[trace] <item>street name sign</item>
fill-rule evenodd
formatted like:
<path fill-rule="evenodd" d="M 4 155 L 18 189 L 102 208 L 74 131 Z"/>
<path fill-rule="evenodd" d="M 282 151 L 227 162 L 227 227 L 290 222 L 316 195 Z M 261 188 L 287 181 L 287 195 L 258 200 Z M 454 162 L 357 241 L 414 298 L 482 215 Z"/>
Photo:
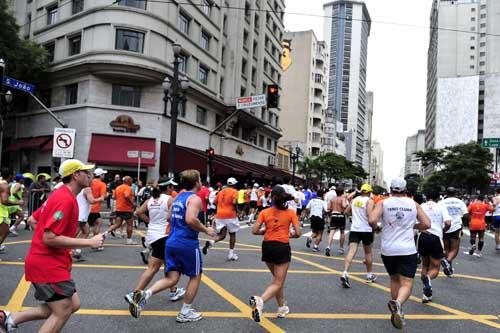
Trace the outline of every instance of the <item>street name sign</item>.
<path fill-rule="evenodd" d="M 482 141 L 482 146 L 486 148 L 500 148 L 500 138 L 483 138 Z"/>
<path fill-rule="evenodd" d="M 246 97 L 240 97 L 236 99 L 236 109 L 246 109 L 258 107 L 266 106 L 266 95 L 264 94 L 262 95 L 258 95 Z"/>
<path fill-rule="evenodd" d="M 36 88 L 35 85 L 28 83 L 9 77 L 5 76 L 7 77 L 4 77 L 4 85 L 9 87 L 29 93 L 34 93 Z"/>
<path fill-rule="evenodd" d="M 52 157 L 69 158 L 73 158 L 74 152 L 74 148 L 76 129 L 66 128 L 54 128 L 53 145 L 53 150 Z"/>
<path fill-rule="evenodd" d="M 130 158 L 138 158 L 139 156 L 139 151 L 127 151 L 127 157 Z"/>
<path fill-rule="evenodd" d="M 153 159 L 154 157 L 154 152 L 145 151 L 141 151 L 141 158 L 144 159 Z"/>

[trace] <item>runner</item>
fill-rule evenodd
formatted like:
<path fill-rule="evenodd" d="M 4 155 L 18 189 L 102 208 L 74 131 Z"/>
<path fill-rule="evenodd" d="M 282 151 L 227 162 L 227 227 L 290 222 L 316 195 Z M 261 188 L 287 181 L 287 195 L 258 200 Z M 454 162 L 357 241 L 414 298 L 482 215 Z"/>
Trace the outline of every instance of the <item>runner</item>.
<path fill-rule="evenodd" d="M 350 288 L 350 284 L 348 272 L 352 263 L 352 261 L 356 254 L 360 243 L 362 242 L 365 255 L 364 261 L 367 271 L 366 281 L 372 283 L 377 280 L 377 276 L 372 273 L 372 265 L 373 261 L 372 250 L 372 244 L 374 240 L 374 230 L 380 231 L 378 227 L 374 229 L 369 223 L 368 217 L 375 207 L 373 200 L 371 199 L 372 187 L 368 184 L 363 184 L 361 188 L 361 195 L 355 198 L 346 212 L 351 212 L 352 216 L 352 221 L 349 236 L 349 249 L 344 261 L 344 271 L 340 279 L 344 288 Z"/>
<path fill-rule="evenodd" d="M 237 203 L 238 192 L 235 188 L 237 180 L 232 177 L 227 180 L 227 187 L 220 191 L 217 196 L 214 203 L 215 203 L 217 212 L 215 216 L 216 228 L 217 236 L 214 240 L 206 241 L 205 245 L 202 250 L 203 254 L 206 255 L 209 248 L 213 246 L 217 242 L 224 240 L 229 231 L 229 246 L 228 260 L 234 261 L 238 260 L 238 257 L 234 250 L 236 239 L 236 232 L 240 229 L 239 221 L 237 217 L 236 207 Z"/>
<path fill-rule="evenodd" d="M 201 313 L 196 312 L 192 307 L 192 303 L 196 295 L 201 281 L 202 271 L 202 257 L 200 253 L 198 235 L 201 231 L 212 237 L 216 236 L 214 230 L 201 224 L 198 216 L 202 208 L 201 199 L 195 194 L 201 187 L 200 173 L 196 170 L 186 170 L 180 173 L 181 188 L 188 190 L 178 194 L 172 205 L 170 222 L 171 230 L 166 243 L 165 254 L 166 265 L 165 270 L 166 276 L 158 281 L 147 291 L 140 290 L 134 291 L 133 300 L 129 308 L 131 315 L 137 318 L 151 296 L 177 285 L 181 274 L 189 276 L 183 307 L 176 318 L 176 322 L 190 322 L 197 321 L 203 318 Z"/>
<path fill-rule="evenodd" d="M 10 219 L 8 207 L 18 205 L 23 205 L 25 201 L 21 200 L 17 200 L 11 199 L 9 188 L 7 181 L 0 178 L 0 252 L 5 251 L 5 246 L 2 245 L 9 233 L 9 225 Z"/>
<path fill-rule="evenodd" d="M 406 181 L 401 178 L 394 178 L 391 183 L 391 197 L 378 203 L 375 208 L 369 215 L 369 223 L 375 230 L 378 226 L 377 223 L 382 219 L 381 253 L 383 262 L 390 277 L 391 300 L 387 303 L 391 313 L 391 323 L 395 328 L 402 329 L 405 325 L 404 312 L 403 314 L 402 307 L 412 293 L 413 281 L 417 268 L 417 252 L 413 236 L 413 229 L 424 230 L 429 229 L 431 222 L 422 209 L 417 203 L 405 195 L 406 189 Z"/>
<path fill-rule="evenodd" d="M 148 267 L 137 282 L 135 290 L 125 295 L 125 300 L 130 306 L 133 302 L 133 296 L 135 291 L 144 289 L 148 285 L 159 270 L 165 263 L 165 245 L 168 235 L 170 227 L 167 219 L 173 200 L 170 196 L 166 194 L 167 190 L 166 183 L 161 183 L 159 187 L 154 187 L 151 193 L 152 197 L 142 204 L 136 211 L 136 215 L 144 221 L 148 223 L 148 230 L 146 236 L 146 244 L 152 251 L 151 257 L 148 263 Z M 169 296 L 171 301 L 176 301 L 180 299 L 184 296 L 185 292 L 184 288 L 171 287 Z"/>
<path fill-rule="evenodd" d="M 110 209 L 109 226 L 113 225 L 116 215 L 116 203 L 115 192 L 116 188 L 122 184 L 121 176 L 119 174 L 115 174 L 114 179 L 114 180 L 109 183 L 108 186 L 108 195 L 109 201 L 108 206 Z"/>
<path fill-rule="evenodd" d="M 496 251 L 500 253 L 500 188 L 496 188 L 496 195 L 493 199 L 493 205 L 495 209 L 493 213 L 493 227 L 495 231 L 495 235 Z"/>
<path fill-rule="evenodd" d="M 54 192 L 48 200 L 44 203 L 43 208 L 36 211 L 33 217 L 37 222 L 30 249 L 25 260 L 25 277 L 27 281 L 31 282 L 35 290 L 35 298 L 44 303 L 38 306 L 21 312 L 11 313 L 4 311 L 0 311 L 0 327 L 9 333 L 22 323 L 37 320 L 46 320 L 38 332 L 60 332 L 72 313 L 77 311 L 80 307 L 80 299 L 77 293 L 75 284 L 71 277 L 71 263 L 70 248 L 90 247 L 97 248 L 103 246 L 104 236 L 100 234 L 90 239 L 79 239 L 73 238 L 77 232 L 78 206 L 75 196 L 84 188 L 89 186 L 90 180 L 89 170 L 93 169 L 94 165 L 85 165 L 78 160 L 70 159 L 60 164 L 59 172 L 63 179 L 64 185 Z"/>
<path fill-rule="evenodd" d="M 297 201 L 297 211 L 296 211 L 300 224 L 301 222 L 301 227 L 303 223 L 302 219 L 303 211 L 305 210 L 306 204 L 304 207 L 303 203 L 305 200 L 305 196 L 301 188 L 296 186 L 295 188 L 295 192 L 298 200 Z M 320 199 L 323 199 L 321 196 Z"/>
<path fill-rule="evenodd" d="M 338 249 L 339 254 L 344 254 L 345 231 L 346 221 L 345 211 L 349 206 L 348 202 L 344 195 L 344 187 L 339 187 L 335 189 L 336 193 L 335 196 L 328 196 L 328 192 L 325 197 L 331 197 L 330 201 L 327 201 L 328 206 L 328 210 L 331 214 L 330 219 L 330 224 L 328 228 L 329 235 L 328 240 L 328 245 L 324 252 L 326 256 L 331 256 L 331 250 L 335 234 L 337 230 L 340 230 L 339 251 Z"/>
<path fill-rule="evenodd" d="M 260 322 L 263 314 L 264 303 L 275 297 L 278 305 L 277 318 L 284 318 L 290 311 L 285 301 L 284 294 L 284 286 L 286 277 L 291 259 L 291 250 L 289 242 L 289 237 L 299 238 L 301 234 L 299 222 L 296 214 L 293 210 L 288 208 L 287 202 L 293 199 L 291 195 L 286 192 L 282 186 L 275 186 L 272 190 L 271 194 L 273 206 L 267 209 L 263 210 L 252 229 L 253 234 L 258 235 L 264 235 L 264 240 L 262 244 L 262 261 L 265 262 L 273 276 L 272 282 L 266 288 L 264 292 L 261 296 L 252 296 L 249 302 L 252 308 L 252 317 L 256 322 Z M 290 226 L 293 226 L 293 235 L 290 235 Z M 260 229 L 263 225 L 264 229 Z"/>
<path fill-rule="evenodd" d="M 485 198 L 484 195 L 479 195 L 476 200 L 475 200 L 468 206 L 468 210 L 471 220 L 469 227 L 470 233 L 470 241 L 471 247 L 469 251 L 469 255 L 475 255 L 482 258 L 482 251 L 484 244 L 484 236 L 486 228 L 485 215 L 488 211 L 492 212 L 494 209 L 490 204 L 485 202 Z M 476 239 L 479 235 L 479 239 L 476 253 Z"/>
<path fill-rule="evenodd" d="M 115 230 L 121 227 L 122 224 L 125 220 L 127 229 L 127 238 L 126 245 L 135 245 L 139 244 L 132 239 L 133 225 L 133 220 L 134 198 L 131 187 L 132 183 L 132 178 L 126 175 L 123 180 L 123 184 L 117 187 L 115 191 L 116 207 L 116 223 L 111 226 L 108 230 L 110 234 Z"/>
<path fill-rule="evenodd" d="M 240 220 L 243 220 L 245 216 L 246 206 L 246 185 L 245 183 L 242 189 L 238 190 L 238 197 L 237 201 L 238 207 L 238 216 Z"/>
<path fill-rule="evenodd" d="M 90 230 L 88 222 L 88 218 L 90 214 L 90 206 L 96 203 L 104 201 L 105 196 L 103 196 L 96 198 L 93 196 L 92 191 L 90 187 L 86 187 L 80 191 L 76 198 L 77 199 L 78 207 L 79 215 L 78 213 L 79 231 L 79 236 L 76 238 L 87 239 L 90 233 Z M 78 260 L 80 260 L 82 256 L 82 252 L 80 248 L 76 248 L 73 252 L 73 256 Z"/>
<path fill-rule="evenodd" d="M 431 225 L 430 229 L 420 232 L 417 241 L 417 246 L 422 262 L 421 278 L 423 285 L 423 291 L 422 302 L 427 303 L 432 301 L 433 291 L 431 281 L 438 276 L 440 268 L 440 263 L 443 257 L 443 249 L 442 242 L 443 232 L 449 229 L 451 225 L 451 218 L 448 213 L 447 209 L 437 203 L 439 196 L 439 191 L 434 189 L 430 189 L 425 191 L 427 202 L 421 205 L 424 212 L 431 221 Z"/>
<path fill-rule="evenodd" d="M 93 198 L 103 198 L 102 202 L 101 200 L 91 205 L 90 213 L 88 217 L 88 224 L 92 229 L 93 234 L 96 235 L 101 232 L 102 218 L 100 214 L 103 201 L 110 196 L 107 191 L 106 183 L 105 185 L 104 180 L 105 176 L 107 173 L 107 171 L 100 168 L 94 169 L 94 178 L 91 183 L 91 190 Z M 97 250 L 103 250 L 101 248 Z"/>
<path fill-rule="evenodd" d="M 250 199 L 249 204 L 250 210 L 249 219 L 247 223 L 249 225 L 253 223 L 257 210 L 258 195 L 259 189 L 259 185 L 258 183 L 254 183 L 253 187 L 250 191 Z"/>
<path fill-rule="evenodd" d="M 452 264 L 458 253 L 460 245 L 460 241 L 462 234 L 462 219 L 468 220 L 469 216 L 467 207 L 464 202 L 456 197 L 456 191 L 454 187 L 448 187 L 446 191 L 447 197 L 438 203 L 447 209 L 449 215 L 452 219 L 452 223 L 450 229 L 444 233 L 443 238 L 445 253 L 445 257 L 442 261 L 441 264 L 443 268 L 443 272 L 449 277 L 453 276 L 454 270 Z"/>
<path fill-rule="evenodd" d="M 306 247 L 310 248 L 311 244 L 314 239 L 314 243 L 312 251 L 315 252 L 319 252 L 319 245 L 322 239 L 322 235 L 325 228 L 325 222 L 324 217 L 327 211 L 327 203 L 323 199 L 323 191 L 318 189 L 318 197 L 310 200 L 305 210 L 309 215 L 309 219 L 311 224 L 312 236 L 306 238 Z"/>
<path fill-rule="evenodd" d="M 11 183 L 9 188 L 10 190 L 10 194 L 9 198 L 11 201 L 22 200 L 24 193 L 24 176 L 18 172 L 15 177 L 15 182 Z M 9 217 L 15 215 L 16 219 L 13 225 L 9 229 L 10 233 L 14 235 L 14 236 L 18 236 L 17 229 L 18 225 L 25 219 L 23 208 L 20 205 L 8 206 L 9 213 Z"/>
<path fill-rule="evenodd" d="M 197 193 L 197 195 L 201 198 L 202 202 L 203 213 L 200 215 L 202 224 L 206 224 L 207 222 L 207 214 L 209 195 L 210 195 L 209 184 L 208 182 L 204 182 L 201 188 Z"/>

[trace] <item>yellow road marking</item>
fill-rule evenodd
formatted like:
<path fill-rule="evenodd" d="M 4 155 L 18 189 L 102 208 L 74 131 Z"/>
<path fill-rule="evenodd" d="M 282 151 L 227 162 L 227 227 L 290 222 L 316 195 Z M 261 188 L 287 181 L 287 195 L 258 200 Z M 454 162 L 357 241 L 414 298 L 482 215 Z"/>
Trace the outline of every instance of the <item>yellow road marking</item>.
<path fill-rule="evenodd" d="M 31 283 L 25 280 L 25 276 L 24 273 L 9 301 L 5 309 L 12 312 L 16 312 L 21 310 L 24 300 L 26 297 L 28 293 Z"/>
<path fill-rule="evenodd" d="M 202 280 L 206 285 L 218 294 L 223 298 L 234 306 L 249 318 L 251 318 L 251 308 L 233 295 L 223 288 L 213 280 L 205 275 L 203 275 Z M 266 318 L 261 318 L 261 322 L 258 324 L 270 332 L 286 332 Z"/>
<path fill-rule="evenodd" d="M 31 240 L 24 240 L 20 241 L 16 241 L 8 242 L 4 242 L 3 245 L 9 245 L 22 244 L 26 244 L 31 243 Z"/>

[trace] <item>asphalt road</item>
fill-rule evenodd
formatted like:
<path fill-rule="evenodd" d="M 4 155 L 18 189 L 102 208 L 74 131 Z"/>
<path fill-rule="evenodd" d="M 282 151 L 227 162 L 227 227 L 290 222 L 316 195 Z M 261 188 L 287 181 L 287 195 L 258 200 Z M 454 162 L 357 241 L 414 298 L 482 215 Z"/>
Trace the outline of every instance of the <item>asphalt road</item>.
<path fill-rule="evenodd" d="M 313 253 L 305 247 L 305 237 L 292 241 L 293 257 L 289 274 L 287 278 L 285 295 L 291 312 L 284 320 L 275 317 L 276 305 L 273 300 L 265 306 L 266 318 L 260 325 L 252 321 L 247 300 L 252 295 L 261 293 L 272 277 L 260 259 L 260 237 L 251 235 L 249 227 L 238 232 L 237 252 L 240 259 L 236 262 L 227 261 L 227 243 L 220 243 L 204 257 L 204 279 L 193 307 L 204 314 L 204 320 L 195 323 L 179 324 L 175 322 L 175 317 L 183 302 L 170 303 L 167 294 L 154 296 L 139 319 L 132 318 L 122 297 L 131 290 L 145 267 L 140 258 L 141 246 L 126 246 L 123 239 L 109 239 L 103 252 L 84 250 L 84 261 L 74 263 L 73 274 L 82 303 L 81 311 L 71 317 L 63 332 L 265 332 L 300 332 L 304 331 L 319 332 L 395 332 L 390 323 L 387 302 L 389 298 L 388 277 L 381 262 L 379 237 L 376 237 L 374 271 L 378 273 L 378 283 L 370 284 L 364 283 L 365 269 L 362 261 L 362 250 L 358 252 L 357 259 L 351 270 L 352 289 L 343 289 L 338 278 L 343 269 L 343 257 L 337 254 L 338 242 L 335 242 L 334 257 L 325 257 L 323 253 Z M 447 278 L 442 274 L 434 282 L 434 303 L 421 304 L 421 280 L 416 278 L 412 299 L 404 306 L 407 322 L 406 332 L 500 332 L 500 254 L 495 253 L 493 237 L 488 235 L 486 241 L 483 258 L 478 258 L 464 254 L 469 244 L 467 235 L 462 239 L 461 252 L 454 265 L 456 274 L 455 278 Z M 0 309 L 16 310 L 37 305 L 32 288 L 23 278 L 23 259 L 30 245 L 31 232 L 23 231 L 19 237 L 9 237 L 6 241 L 6 252 L 0 254 Z M 18 332 L 35 332 L 40 326 L 39 322 L 23 324 Z M 180 283 L 181 288 L 187 283 L 184 277 Z M 145 232 L 141 228 L 136 237 Z"/>

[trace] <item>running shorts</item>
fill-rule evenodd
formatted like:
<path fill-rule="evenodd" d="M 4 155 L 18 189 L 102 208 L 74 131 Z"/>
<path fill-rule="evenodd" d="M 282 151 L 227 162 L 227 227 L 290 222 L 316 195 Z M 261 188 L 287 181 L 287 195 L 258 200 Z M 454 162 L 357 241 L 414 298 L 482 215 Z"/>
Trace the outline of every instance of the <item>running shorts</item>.
<path fill-rule="evenodd" d="M 444 256 L 442 243 L 441 239 L 437 236 L 426 232 L 421 232 L 418 237 L 417 244 L 418 253 L 423 257 L 430 257 L 436 259 L 442 259 Z"/>
<path fill-rule="evenodd" d="M 8 209 L 9 215 L 10 215 L 14 214 L 20 211 L 22 212 L 22 210 L 20 206 L 18 205 L 14 206 L 7 206 L 7 211 Z"/>
<path fill-rule="evenodd" d="M 122 219 L 123 220 L 129 220 L 133 218 L 133 213 L 131 212 L 118 212 L 118 210 L 116 213 L 116 217 L 118 217 Z"/>
<path fill-rule="evenodd" d="M 493 216 L 493 227 L 496 229 L 500 229 L 500 216 Z"/>
<path fill-rule="evenodd" d="M 246 210 L 246 205 L 247 207 L 246 203 L 239 203 L 237 206 L 239 212 L 242 212 Z"/>
<path fill-rule="evenodd" d="M 197 276 L 202 273 L 202 257 L 199 248 L 183 248 L 169 247 L 165 246 L 165 273 L 172 271 L 176 271 L 184 275 L 191 277 Z"/>
<path fill-rule="evenodd" d="M 311 224 L 311 228 L 313 232 L 320 232 L 324 231 L 325 227 L 325 223 L 323 218 L 316 216 L 311 216 L 310 218 Z"/>
<path fill-rule="evenodd" d="M 216 213 L 216 209 L 212 208 L 208 208 L 210 209 L 207 209 L 207 215 L 214 215 Z"/>
<path fill-rule="evenodd" d="M 349 234 L 349 244 L 352 243 L 361 243 L 361 241 L 364 246 L 369 246 L 373 243 L 374 239 L 374 235 L 373 232 L 365 232 L 351 231 Z"/>
<path fill-rule="evenodd" d="M 85 221 L 79 221 L 79 227 L 81 228 L 85 227 L 85 225 L 89 222 Z"/>
<path fill-rule="evenodd" d="M 345 230 L 346 223 L 346 219 L 345 215 L 336 213 L 331 214 L 329 231 L 331 230 L 335 230 L 339 229 L 341 230 Z"/>
<path fill-rule="evenodd" d="M 34 295 L 37 300 L 48 303 L 61 300 L 67 298 L 71 298 L 76 291 L 76 286 L 73 280 L 54 283 L 43 283 L 45 284 L 32 283 L 35 289 L 35 293 Z"/>
<path fill-rule="evenodd" d="M 220 233 L 223 228 L 226 227 L 229 233 L 233 233 L 237 232 L 240 228 L 240 226 L 238 218 L 223 219 L 219 219 L 215 218 L 216 224 L 216 233 Z"/>
<path fill-rule="evenodd" d="M 101 217 L 100 213 L 90 213 L 88 217 L 88 221 L 89 226 L 94 226 L 97 220 L 101 218 Z"/>
<path fill-rule="evenodd" d="M 444 233 L 443 236 L 443 240 L 447 240 L 454 239 L 459 240 L 461 238 L 462 234 L 462 228 L 459 229 L 453 232 L 449 233 Z"/>
<path fill-rule="evenodd" d="M 150 244 L 152 251 L 151 255 L 156 258 L 160 260 L 165 260 L 165 249 L 167 237 L 166 236 L 157 240 Z"/>
<path fill-rule="evenodd" d="M 250 201 L 249 204 L 250 208 L 257 208 L 257 201 Z"/>
<path fill-rule="evenodd" d="M 262 261 L 268 263 L 278 264 L 282 264 L 287 263 L 291 261 L 291 248 L 289 243 L 285 243 L 276 241 L 263 241 L 262 246 Z"/>
<path fill-rule="evenodd" d="M 387 271 L 390 276 L 397 274 L 413 279 L 415 275 L 417 269 L 418 263 L 418 257 L 416 253 L 411 255 L 393 256 L 381 256 L 385 267 Z"/>

